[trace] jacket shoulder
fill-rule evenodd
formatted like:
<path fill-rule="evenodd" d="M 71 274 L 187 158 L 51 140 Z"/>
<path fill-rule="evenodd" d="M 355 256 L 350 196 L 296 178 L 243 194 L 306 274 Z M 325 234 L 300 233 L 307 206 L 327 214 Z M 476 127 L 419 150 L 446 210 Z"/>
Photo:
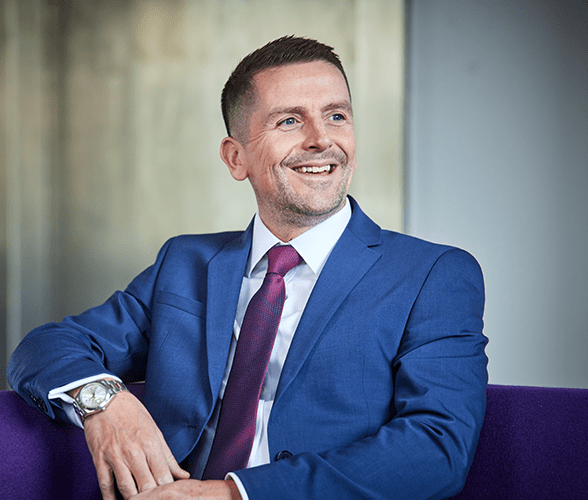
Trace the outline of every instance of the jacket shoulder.
<path fill-rule="evenodd" d="M 244 235 L 244 231 L 232 231 L 226 232 L 202 234 L 186 234 L 173 237 L 168 240 L 161 249 L 167 252 L 178 253 L 202 253 L 212 256 L 228 245 L 241 239 Z"/>
<path fill-rule="evenodd" d="M 450 275 L 469 275 L 477 280 L 483 280 L 482 270 L 476 258 L 465 250 L 454 246 L 436 243 L 408 235 L 382 229 L 379 249 L 382 254 L 382 265 L 396 269 L 402 269 L 409 274 L 419 271 L 427 275 L 434 269 L 438 270 L 443 269 Z"/>

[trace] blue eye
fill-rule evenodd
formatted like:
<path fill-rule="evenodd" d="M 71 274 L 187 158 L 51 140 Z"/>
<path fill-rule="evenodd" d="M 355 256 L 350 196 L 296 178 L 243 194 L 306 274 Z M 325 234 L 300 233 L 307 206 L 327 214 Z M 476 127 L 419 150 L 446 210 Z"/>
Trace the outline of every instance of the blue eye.
<path fill-rule="evenodd" d="M 290 126 L 295 124 L 296 122 L 296 120 L 294 118 L 290 117 L 288 118 L 287 118 L 280 123 L 280 125 L 285 125 Z"/>
<path fill-rule="evenodd" d="M 331 116 L 331 118 L 334 121 L 341 121 L 345 119 L 345 118 L 342 114 L 338 113 L 335 114 Z"/>

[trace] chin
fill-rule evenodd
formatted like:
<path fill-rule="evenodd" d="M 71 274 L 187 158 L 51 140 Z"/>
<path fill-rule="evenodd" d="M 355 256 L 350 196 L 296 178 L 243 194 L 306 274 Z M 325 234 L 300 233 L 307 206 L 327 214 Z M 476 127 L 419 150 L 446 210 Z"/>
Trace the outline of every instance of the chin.
<path fill-rule="evenodd" d="M 344 206 L 345 200 L 345 196 L 344 198 L 328 204 L 320 206 L 302 205 L 291 205 L 286 208 L 294 217 L 298 217 L 306 219 L 308 221 L 316 221 L 312 224 L 304 224 L 307 225 L 316 225 L 340 210 Z"/>

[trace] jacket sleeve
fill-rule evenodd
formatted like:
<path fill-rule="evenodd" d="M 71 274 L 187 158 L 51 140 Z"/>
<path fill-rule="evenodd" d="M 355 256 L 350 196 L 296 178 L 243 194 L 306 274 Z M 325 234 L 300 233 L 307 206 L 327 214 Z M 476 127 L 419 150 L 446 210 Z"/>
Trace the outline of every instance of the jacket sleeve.
<path fill-rule="evenodd" d="M 391 364 L 394 378 L 394 416 L 374 434 L 344 447 L 321 453 L 303 453 L 266 465 L 237 472 L 251 500 L 280 498 L 317 500 L 326 498 L 347 499 L 440 499 L 456 494 L 463 487 L 473 456 L 485 413 L 487 374 L 487 358 L 483 350 L 488 340 L 482 335 L 484 299 L 484 288 L 481 270 L 473 257 L 459 249 L 450 249 L 440 256 L 430 270 L 410 310 L 399 349 Z"/>
<path fill-rule="evenodd" d="M 115 292 L 104 304 L 86 311 L 79 315 L 67 317 L 59 323 L 50 323 L 32 330 L 23 340 L 11 356 L 7 372 L 9 384 L 31 405 L 38 408 L 50 418 L 68 422 L 58 403 L 47 398 L 50 390 L 84 378 L 104 373 L 114 374 L 126 381 L 144 380 L 154 286 L 161 264 L 170 245 L 169 240 L 160 251 L 155 263 L 133 280 L 124 292 Z"/>

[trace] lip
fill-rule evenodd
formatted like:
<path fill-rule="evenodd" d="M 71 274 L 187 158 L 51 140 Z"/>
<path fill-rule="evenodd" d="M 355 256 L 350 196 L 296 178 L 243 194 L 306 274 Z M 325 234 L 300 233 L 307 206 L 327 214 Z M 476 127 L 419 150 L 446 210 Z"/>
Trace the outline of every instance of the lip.
<path fill-rule="evenodd" d="M 300 164 L 288 167 L 295 172 L 301 174 L 330 174 L 334 172 L 339 165 L 337 162 L 307 162 Z M 330 169 L 326 171 L 325 167 L 330 167 Z"/>
<path fill-rule="evenodd" d="M 281 166 L 289 169 L 300 175 L 310 176 L 312 174 L 307 172 L 301 172 L 301 167 L 312 168 L 323 168 L 329 165 L 331 166 L 330 171 L 313 174 L 315 177 L 325 177 L 332 174 L 347 163 L 347 156 L 344 151 L 338 149 L 331 151 L 331 150 L 318 153 L 303 152 L 299 154 L 291 154 L 281 162 Z"/>

